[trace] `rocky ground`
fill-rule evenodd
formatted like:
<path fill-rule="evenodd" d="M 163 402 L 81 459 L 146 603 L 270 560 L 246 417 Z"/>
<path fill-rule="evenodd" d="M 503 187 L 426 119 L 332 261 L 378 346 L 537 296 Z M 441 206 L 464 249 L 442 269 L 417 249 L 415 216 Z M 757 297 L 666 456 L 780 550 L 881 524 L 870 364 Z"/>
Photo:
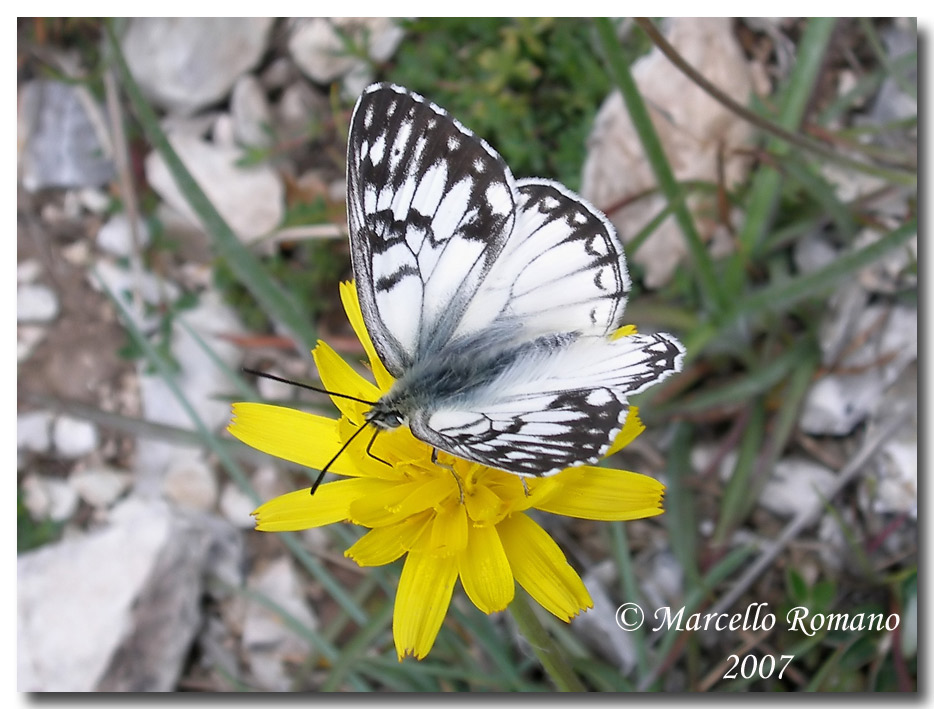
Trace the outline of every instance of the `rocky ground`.
<path fill-rule="evenodd" d="M 123 165 L 116 121 L 124 108 L 73 79 L 87 74 L 87 47 L 61 45 L 61 36 L 99 43 L 99 26 L 20 20 L 18 55 L 17 319 L 18 683 L 20 691 L 293 689 L 317 686 L 295 680 L 311 649 L 308 640 L 257 597 L 267 598 L 307 628 L 323 628 L 337 611 L 327 592 L 304 572 L 275 536 L 253 532 L 250 511 L 261 501 L 295 488 L 295 471 L 229 442 L 248 470 L 256 498 L 223 474 L 216 455 L 199 444 L 192 415 L 209 431 L 222 431 L 238 394 L 228 373 L 245 364 L 308 380 L 308 359 L 244 305 L 218 274 L 210 243 L 161 157 L 131 128 Z M 157 107 L 173 146 L 238 237 L 267 258 L 310 257 L 321 274 L 310 289 L 330 294 L 313 315 L 321 335 L 346 352 L 356 347 L 337 306 L 336 283 L 348 277 L 341 154 L 352 99 L 374 78 L 374 68 L 390 62 L 405 34 L 391 21 L 190 20 L 132 20 L 120 30 L 128 64 L 148 99 Z M 917 551 L 917 305 L 909 299 L 880 303 L 905 287 L 906 254 L 889 255 L 831 296 L 820 328 L 824 372 L 810 386 L 797 425 L 796 447 L 778 461 L 758 498 L 752 526 L 737 531 L 732 543 L 775 538 L 806 510 L 818 519 L 776 555 L 809 579 L 836 568 L 843 580 L 852 561 L 845 521 L 860 528 L 900 568 L 910 568 Z M 662 139 L 677 154 L 679 179 L 738 182 L 748 176 L 755 133 L 750 125 L 711 101 L 687 102 L 688 83 L 655 54 L 634 71 L 650 105 L 666 107 L 673 129 Z M 675 25 L 668 36 L 699 71 L 743 103 L 752 92 L 764 95 L 796 51 L 781 25 Z M 639 147 L 617 94 L 598 112 L 582 169 L 582 193 L 609 212 L 625 237 L 633 237 L 664 201 L 624 202 L 654 184 L 644 161 L 619 169 Z M 598 536 L 581 526 L 556 530 L 601 606 L 572 625 L 579 640 L 623 672 L 633 667 L 633 650 L 611 626 L 614 566 Z M 674 604 L 684 589 L 683 573 L 660 525 L 639 522 L 629 528 L 646 594 L 660 606 Z M 636 255 L 647 289 L 665 287 L 688 254 L 671 219 Z M 718 488 L 735 467 L 737 447 L 724 445 L 726 426 L 696 444 L 691 461 L 698 489 Z M 332 537 L 314 530 L 298 539 L 350 589 L 365 577 Z M 868 122 L 900 120 L 917 113 L 917 102 L 895 82 L 879 87 L 861 119 Z M 795 266 L 805 273 L 840 257 L 839 243 L 815 233 L 794 247 Z M 879 430 L 887 433 L 851 480 L 842 513 L 823 507 L 855 455 Z M 127 318 L 174 362 L 172 382 L 155 371 L 128 337 Z M 841 202 L 876 194 L 874 179 L 827 171 Z M 904 219 L 911 198 L 891 190 L 876 198 L 878 219 L 890 228 Z M 733 242 L 700 203 L 692 204 L 713 253 L 728 254 Z M 916 49 L 916 34 L 904 23 L 892 23 L 883 34 L 892 58 Z M 635 461 L 661 473 L 661 442 L 649 435 Z M 702 157 L 722 140 L 743 147 L 718 168 Z M 773 39 L 769 61 L 756 61 L 742 33 Z M 260 380 L 259 394 L 274 401 L 296 397 L 295 391 Z M 317 204 L 314 223 L 296 219 L 296 204 Z M 698 534 L 711 534 L 713 516 L 698 510 Z M 341 52 L 347 32 L 360 41 L 357 54 Z M 859 233 L 857 244 L 878 238 L 874 223 Z M 129 293 L 127 314 L 121 314 L 112 295 Z M 857 80 L 840 73 L 840 94 Z"/>

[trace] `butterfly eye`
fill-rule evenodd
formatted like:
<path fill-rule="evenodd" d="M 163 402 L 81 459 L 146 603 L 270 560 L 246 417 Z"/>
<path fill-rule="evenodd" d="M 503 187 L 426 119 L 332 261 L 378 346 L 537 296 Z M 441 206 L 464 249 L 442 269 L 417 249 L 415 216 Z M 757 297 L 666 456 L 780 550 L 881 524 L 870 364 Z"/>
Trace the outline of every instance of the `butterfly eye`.
<path fill-rule="evenodd" d="M 403 415 L 397 411 L 391 410 L 382 410 L 370 419 L 371 423 L 382 429 L 392 429 L 397 428 L 405 423 L 405 419 Z"/>

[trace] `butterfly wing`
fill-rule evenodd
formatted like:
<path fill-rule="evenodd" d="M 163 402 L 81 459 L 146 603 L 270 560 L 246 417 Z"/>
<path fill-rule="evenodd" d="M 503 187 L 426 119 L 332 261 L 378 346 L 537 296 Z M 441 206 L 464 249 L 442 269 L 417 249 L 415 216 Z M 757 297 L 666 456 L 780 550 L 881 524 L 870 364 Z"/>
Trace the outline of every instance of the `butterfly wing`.
<path fill-rule="evenodd" d="M 666 334 L 638 335 L 611 340 L 601 337 L 580 337 L 566 346 L 532 348 L 486 386 L 457 401 L 457 405 L 417 411 L 408 422 L 414 434 L 435 447 L 488 466 L 523 475 L 550 475 L 571 466 L 597 462 L 613 442 L 628 415 L 627 399 L 682 368 L 683 348 L 677 340 Z"/>
<path fill-rule="evenodd" d="M 507 241 L 514 225 L 516 185 L 513 176 L 499 155 L 441 108 L 404 88 L 378 83 L 368 88 L 358 100 L 351 122 L 348 149 L 348 217 L 354 275 L 365 322 L 383 364 L 397 379 L 415 363 L 442 349 L 451 338 L 462 315 Z"/>
<path fill-rule="evenodd" d="M 487 329 L 512 331 L 516 339 L 531 340 L 540 335 L 552 332 L 576 332 L 586 335 L 607 335 L 619 327 L 630 286 L 623 248 L 615 230 L 606 217 L 585 200 L 558 183 L 539 179 L 527 179 L 517 182 L 517 215 L 513 231 L 494 265 L 476 292 L 458 327 L 456 337 L 467 337 Z"/>

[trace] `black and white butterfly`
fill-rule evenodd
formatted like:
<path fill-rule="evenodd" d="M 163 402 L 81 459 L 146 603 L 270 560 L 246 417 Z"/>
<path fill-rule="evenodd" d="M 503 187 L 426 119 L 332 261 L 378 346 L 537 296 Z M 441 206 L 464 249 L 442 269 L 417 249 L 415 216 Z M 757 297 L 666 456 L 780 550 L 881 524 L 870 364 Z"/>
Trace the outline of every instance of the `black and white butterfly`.
<path fill-rule="evenodd" d="M 351 119 L 347 162 L 348 216 L 354 276 L 365 323 L 382 363 L 397 381 L 369 412 L 366 421 L 383 430 L 405 425 L 424 443 L 464 459 L 523 476 L 546 476 L 572 466 L 595 462 L 606 452 L 628 415 L 627 399 L 682 368 L 683 346 L 668 334 L 639 334 L 610 339 L 620 324 L 630 286 L 622 245 L 608 219 L 587 202 L 557 182 L 541 179 L 516 179 L 498 153 L 437 105 L 402 87 L 377 83 L 364 90 Z"/>

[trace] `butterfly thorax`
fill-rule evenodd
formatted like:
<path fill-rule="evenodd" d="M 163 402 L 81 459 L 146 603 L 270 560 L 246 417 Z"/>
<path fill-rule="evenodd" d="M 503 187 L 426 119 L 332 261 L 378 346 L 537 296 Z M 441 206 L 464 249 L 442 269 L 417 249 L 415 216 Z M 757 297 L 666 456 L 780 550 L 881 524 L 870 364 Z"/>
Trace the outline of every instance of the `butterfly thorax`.
<path fill-rule="evenodd" d="M 566 345 L 578 337 L 577 333 L 570 332 L 545 335 L 530 341 L 509 345 L 485 337 L 469 339 L 411 366 L 373 407 L 367 415 L 369 421 L 380 428 L 391 429 L 406 424 L 416 412 L 425 412 L 470 404 L 472 399 L 482 395 L 511 369 L 522 366 L 536 356 Z"/>

